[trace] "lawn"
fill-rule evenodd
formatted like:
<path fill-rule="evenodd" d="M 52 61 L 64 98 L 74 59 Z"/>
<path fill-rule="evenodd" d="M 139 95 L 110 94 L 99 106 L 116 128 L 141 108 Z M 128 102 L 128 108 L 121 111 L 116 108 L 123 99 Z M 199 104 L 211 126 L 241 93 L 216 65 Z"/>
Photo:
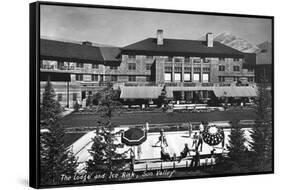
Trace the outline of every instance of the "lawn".
<path fill-rule="evenodd" d="M 256 118 L 256 113 L 252 110 L 236 110 L 234 111 L 217 112 L 199 113 L 161 113 L 163 112 L 157 113 L 127 113 L 115 114 L 112 120 L 115 124 L 120 125 L 144 124 L 146 121 L 150 123 L 177 123 L 190 121 L 194 122 L 207 121 L 231 121 L 235 119 L 240 120 L 251 120 Z M 66 116 L 61 120 L 61 124 L 66 128 L 79 127 L 85 127 L 96 126 L 99 118 L 99 114 L 93 114 L 73 113 Z"/>

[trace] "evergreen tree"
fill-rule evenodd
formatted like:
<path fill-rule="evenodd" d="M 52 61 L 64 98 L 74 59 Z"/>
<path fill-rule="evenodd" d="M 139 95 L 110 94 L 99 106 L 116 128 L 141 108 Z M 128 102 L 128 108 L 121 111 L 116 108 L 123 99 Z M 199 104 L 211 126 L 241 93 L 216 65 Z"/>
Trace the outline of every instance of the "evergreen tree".
<path fill-rule="evenodd" d="M 108 173 L 118 171 L 124 166 L 123 158 L 125 158 L 123 153 L 117 153 L 117 148 L 123 145 L 116 143 L 116 135 L 114 131 L 116 125 L 111 122 L 112 117 L 114 112 L 120 109 L 121 104 L 117 100 L 117 96 L 111 85 L 109 83 L 108 87 L 101 91 L 97 95 L 99 103 L 98 108 L 100 114 L 100 118 L 98 122 L 98 127 L 96 131 L 96 136 L 92 139 L 93 143 L 91 148 L 89 151 L 91 158 L 87 163 L 87 167 L 86 169 L 88 174 L 92 174 L 96 172 Z"/>
<path fill-rule="evenodd" d="M 49 125 L 51 121 L 53 123 L 59 118 L 57 118 L 59 113 L 61 112 L 60 104 L 55 100 L 55 96 L 56 96 L 55 92 L 50 81 L 48 80 L 44 90 L 42 103 L 40 109 L 40 114 L 41 120 L 45 125 Z"/>
<path fill-rule="evenodd" d="M 64 161 L 64 163 L 65 161 L 64 166 L 65 164 L 63 174 L 69 177 L 70 177 L 71 180 L 65 183 L 72 183 L 75 181 L 73 180 L 76 173 L 76 169 L 78 166 L 77 158 L 75 156 L 73 152 L 72 147 L 66 152 L 65 156 L 67 156 Z"/>
<path fill-rule="evenodd" d="M 251 133 L 252 142 L 251 143 L 251 147 L 253 151 L 253 158 L 252 167 L 253 171 L 272 171 L 272 125 L 270 119 L 270 115 L 268 109 L 269 105 L 270 95 L 267 89 L 266 81 L 263 78 L 258 88 L 258 95 L 256 103 L 257 103 L 256 110 L 257 117 L 256 119 L 256 123 Z"/>
<path fill-rule="evenodd" d="M 61 175 L 69 172 L 72 173 L 75 168 L 76 161 L 73 154 L 69 151 L 68 151 L 64 145 L 64 138 L 65 132 L 63 128 L 58 121 L 58 114 L 61 112 L 59 103 L 55 99 L 55 93 L 50 82 L 48 81 L 45 87 L 45 90 L 43 94 L 43 102 L 41 106 L 41 129 L 45 127 L 46 131 L 41 133 L 40 140 L 40 179 L 41 185 L 52 185 L 61 183 Z M 70 167 L 74 167 L 70 171 Z"/>
<path fill-rule="evenodd" d="M 227 161 L 230 167 L 229 169 L 236 172 L 247 172 L 248 170 L 249 158 L 248 160 L 249 153 L 247 148 L 245 145 L 246 140 L 244 135 L 244 131 L 241 128 L 238 123 L 238 121 L 234 121 L 232 126 L 230 136 L 229 134 L 229 139 L 227 147 L 228 151 L 229 149 L 228 157 Z"/>

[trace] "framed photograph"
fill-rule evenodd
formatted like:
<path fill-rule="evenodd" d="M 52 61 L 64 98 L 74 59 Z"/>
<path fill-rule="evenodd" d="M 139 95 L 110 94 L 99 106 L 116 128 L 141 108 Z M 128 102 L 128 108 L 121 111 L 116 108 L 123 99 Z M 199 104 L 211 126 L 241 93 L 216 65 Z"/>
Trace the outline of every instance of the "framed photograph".
<path fill-rule="evenodd" d="M 270 16 L 202 12 L 94 5 L 45 2 L 35 2 L 30 4 L 30 186 L 36 188 L 137 182 L 260 174 L 274 173 L 274 83 L 273 79 L 274 61 L 274 17 Z"/>

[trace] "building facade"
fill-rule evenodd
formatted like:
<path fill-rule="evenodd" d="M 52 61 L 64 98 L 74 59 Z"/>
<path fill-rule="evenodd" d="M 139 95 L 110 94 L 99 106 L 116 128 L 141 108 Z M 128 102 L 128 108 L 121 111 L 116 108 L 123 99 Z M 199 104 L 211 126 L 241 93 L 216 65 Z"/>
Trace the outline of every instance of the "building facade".
<path fill-rule="evenodd" d="M 122 93 L 122 89 L 131 87 L 142 86 L 168 87 L 170 98 L 179 99 L 189 99 L 199 92 L 202 96 L 209 97 L 208 92 L 213 91 L 214 86 L 215 88 L 224 87 L 239 88 L 239 86 L 249 86 L 254 85 L 255 75 L 253 70 L 248 68 L 244 54 L 234 49 L 217 42 L 213 41 L 213 33 L 206 34 L 206 41 L 187 40 L 175 39 L 164 39 L 163 30 L 158 30 L 155 38 L 148 38 L 122 48 L 110 47 L 100 47 L 94 46 L 89 42 L 78 44 L 41 39 L 41 63 L 40 68 L 41 74 L 46 75 L 45 80 L 41 80 L 41 94 L 43 91 L 46 80 L 51 78 L 54 74 L 58 75 L 67 74 L 66 79 L 54 80 L 52 82 L 56 92 L 58 101 L 63 105 L 71 107 L 77 101 L 85 101 L 87 96 L 95 93 L 104 87 L 107 82 L 111 82 L 121 89 L 121 98 L 126 99 L 133 99 L 132 92 L 129 96 Z M 138 88 L 133 88 L 136 94 Z M 129 92 L 127 88 L 124 92 Z M 155 98 L 155 92 L 154 95 L 151 99 Z"/>

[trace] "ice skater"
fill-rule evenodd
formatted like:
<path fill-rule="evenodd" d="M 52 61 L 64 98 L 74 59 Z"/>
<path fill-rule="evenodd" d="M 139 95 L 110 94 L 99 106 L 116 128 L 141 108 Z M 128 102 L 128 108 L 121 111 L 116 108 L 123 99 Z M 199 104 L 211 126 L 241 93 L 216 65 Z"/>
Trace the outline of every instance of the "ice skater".
<path fill-rule="evenodd" d="M 197 132 L 195 132 L 192 138 L 193 138 L 192 148 L 193 147 L 195 146 L 196 149 L 199 137 L 197 134 Z"/>
<path fill-rule="evenodd" d="M 160 142 L 160 147 L 163 147 L 164 144 L 167 148 L 168 144 L 164 133 L 164 129 L 161 129 L 159 138 L 155 145 L 153 146 L 157 146 Z"/>

